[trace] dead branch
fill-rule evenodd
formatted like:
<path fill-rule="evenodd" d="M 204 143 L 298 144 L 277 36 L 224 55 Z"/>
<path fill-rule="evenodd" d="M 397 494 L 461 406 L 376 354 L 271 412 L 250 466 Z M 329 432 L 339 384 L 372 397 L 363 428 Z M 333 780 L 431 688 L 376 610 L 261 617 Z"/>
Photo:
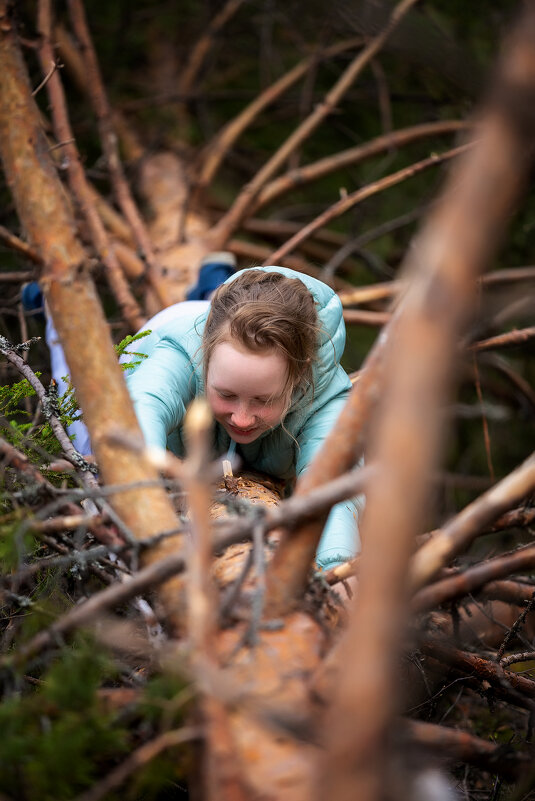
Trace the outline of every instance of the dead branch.
<path fill-rule="evenodd" d="M 115 484 L 157 479 L 156 473 L 142 459 L 132 460 L 125 454 L 110 448 L 105 439 L 108 428 L 118 419 L 135 435 L 139 435 L 139 428 L 109 334 L 109 329 L 88 272 L 86 255 L 75 235 L 75 225 L 65 194 L 50 158 L 38 111 L 31 93 L 28 78 L 8 12 L 8 0 L 1 0 L 0 5 L 0 150 L 7 182 L 12 192 L 21 224 L 28 236 L 29 243 L 39 252 L 45 267 L 42 283 L 64 350 L 104 483 Z M 166 493 L 159 486 L 140 492 L 119 493 L 112 498 L 115 510 L 126 527 L 141 539 L 154 533 L 176 528 L 177 519 Z M 173 588 L 167 585 L 160 591 L 172 626 L 180 621 Z M 145 557 L 157 559 L 173 549 L 173 541 L 167 540 Z M 101 381 L 102 376 L 107 378 L 104 386 Z"/>
<path fill-rule="evenodd" d="M 520 662 L 527 661 L 531 661 L 535 660 L 535 651 L 529 651 L 527 652 L 515 653 L 505 656 L 500 659 L 500 664 L 503 669 L 513 664 Z"/>
<path fill-rule="evenodd" d="M 535 391 L 527 380 L 517 372 L 507 360 L 496 354 L 491 354 L 487 353 L 480 359 L 486 364 L 506 376 L 513 386 L 524 396 L 535 410 Z"/>
<path fill-rule="evenodd" d="M 91 198 L 97 209 L 108 231 L 122 244 L 131 248 L 133 253 L 136 245 L 135 239 L 129 226 L 125 221 L 122 215 L 117 212 L 111 203 L 107 202 L 91 183 L 87 183 Z M 143 263 L 142 274 L 146 269 L 146 264 Z"/>
<path fill-rule="evenodd" d="M 439 570 L 455 556 L 464 551 L 479 534 L 504 513 L 523 500 L 535 487 L 535 455 L 532 455 L 518 468 L 464 509 L 434 536 L 420 548 L 413 558 L 410 570 L 410 585 L 415 590 L 421 588 L 437 574 Z"/>
<path fill-rule="evenodd" d="M 496 270 L 488 273 L 480 279 L 486 285 L 490 285 L 520 281 L 531 281 L 535 279 L 535 267 L 529 266 L 524 267 L 512 268 L 502 270 Z"/>
<path fill-rule="evenodd" d="M 152 560 L 149 565 L 136 573 L 124 584 L 115 584 L 78 605 L 54 622 L 52 626 L 38 634 L 17 652 L 17 659 L 27 659 L 80 627 L 88 624 L 103 612 L 151 589 L 184 570 L 186 566 L 184 550 L 170 549 L 168 554 L 156 561 L 153 556 L 163 552 L 162 548 L 151 547 Z M 330 486 L 326 485 L 309 497 L 293 497 L 277 506 L 272 506 L 261 520 L 236 518 L 230 521 L 223 521 L 217 528 L 212 547 L 214 553 L 220 552 L 231 545 L 252 536 L 254 526 L 262 526 L 263 533 L 278 527 L 283 523 L 292 524 L 303 517 L 316 516 L 317 511 L 363 490 L 365 482 L 372 473 L 369 467 L 344 477 Z"/>
<path fill-rule="evenodd" d="M 380 300 L 387 300 L 400 294 L 406 286 L 401 280 L 387 282 L 360 287 L 356 289 L 338 293 L 341 302 L 344 307 Z"/>
<path fill-rule="evenodd" d="M 522 505 L 505 513 L 496 519 L 492 524 L 481 529 L 479 533 L 483 535 L 516 527 L 527 527 L 535 521 L 535 507 Z M 437 529 L 418 536 L 417 540 L 417 544 L 422 545 L 432 538 L 441 533 L 442 529 Z M 453 520 L 457 520 L 456 516 Z"/>
<path fill-rule="evenodd" d="M 145 319 L 136 301 L 124 276 L 101 219 L 93 202 L 69 120 L 67 105 L 59 73 L 55 72 L 49 79 L 47 84 L 56 138 L 65 143 L 64 150 L 67 161 L 67 172 L 71 189 L 80 206 L 92 236 L 96 251 L 106 268 L 106 276 L 119 307 L 132 330 L 136 331 L 143 325 Z M 53 57 L 53 49 L 51 43 L 52 22 L 51 17 L 51 0 L 39 0 L 38 25 L 41 37 L 39 50 L 43 70 Z"/>
<path fill-rule="evenodd" d="M 207 145 L 202 156 L 203 160 L 197 183 L 197 188 L 202 191 L 213 179 L 230 149 L 239 137 L 258 116 L 264 110 L 276 100 L 320 61 L 329 59 L 361 44 L 362 40 L 358 38 L 338 43 L 330 47 L 315 52 L 310 56 L 304 59 L 262 92 L 232 120 L 224 126 L 221 130 Z"/>
<path fill-rule="evenodd" d="M 323 100 L 283 144 L 264 166 L 244 188 L 228 212 L 213 230 L 213 247 L 217 249 L 222 248 L 244 218 L 252 211 L 252 204 L 267 182 L 284 164 L 288 158 L 334 110 L 344 95 L 362 71 L 376 55 L 407 13 L 418 0 L 402 0 L 395 7 L 385 27 L 359 54 L 351 63 Z"/>
<path fill-rule="evenodd" d="M 499 600 L 517 606 L 522 607 L 529 603 L 532 599 L 535 591 L 535 586 L 524 581 L 501 580 L 499 581 L 493 581 L 484 585 L 480 591 L 480 596 L 485 599 L 492 600 Z"/>
<path fill-rule="evenodd" d="M 470 764 L 488 772 L 497 773 L 513 780 L 518 777 L 520 772 L 527 766 L 529 758 L 512 750 L 504 750 L 503 746 L 488 741 L 467 732 L 452 728 L 427 722 L 411 720 L 405 720 L 403 726 L 409 739 L 418 749 L 419 756 L 424 751 L 438 757 L 441 761 L 445 759 L 449 761 Z"/>
<path fill-rule="evenodd" d="M 201 727 L 189 726 L 176 730 L 167 731 L 139 747 L 123 762 L 102 779 L 95 784 L 87 791 L 77 796 L 73 801 L 99 801 L 120 786 L 133 774 L 142 768 L 164 751 L 203 737 Z"/>
<path fill-rule="evenodd" d="M 83 6 L 81 0 L 69 0 L 68 6 L 74 31 L 81 45 L 86 71 L 86 83 L 94 110 L 97 117 L 102 144 L 118 204 L 130 226 L 139 248 L 148 266 L 147 276 L 163 307 L 170 304 L 170 300 L 167 296 L 164 283 L 157 277 L 157 263 L 145 224 L 138 209 L 126 180 L 119 153 L 117 138 L 114 128 L 112 112 L 106 94 L 96 54 L 90 34 Z"/>
<path fill-rule="evenodd" d="M 220 10 L 210 21 L 204 30 L 202 36 L 195 44 L 190 53 L 188 63 L 183 71 L 178 83 L 178 93 L 181 95 L 188 95 L 192 90 L 194 84 L 218 33 L 221 29 L 238 10 L 244 0 L 228 0 Z"/>
<path fill-rule="evenodd" d="M 470 123 L 462 121 L 451 120 L 430 123 L 426 123 L 398 130 L 379 136 L 360 146 L 351 148 L 300 168 L 288 172 L 270 182 L 258 195 L 253 208 L 253 212 L 264 206 L 288 192 L 306 185 L 336 171 L 345 169 L 386 151 L 398 148 L 417 140 L 439 135 L 464 131 L 469 128 Z"/>
<path fill-rule="evenodd" d="M 323 484 L 337 478 L 345 471 L 350 469 L 361 456 L 373 406 L 379 396 L 383 377 L 385 349 L 394 329 L 394 320 L 384 329 L 379 341 L 369 354 L 358 381 L 354 386 L 335 426 L 331 431 L 305 473 L 298 481 L 293 498 L 311 495 L 319 491 Z M 302 595 L 307 582 L 308 572 L 318 545 L 327 515 L 323 513 L 291 533 L 286 530 L 282 532 L 280 543 L 268 568 L 267 579 L 266 613 L 276 617 L 287 614 Z"/>
<path fill-rule="evenodd" d="M 533 10 L 525 16 L 500 65 L 499 90 L 493 94 L 481 116 L 474 136 L 475 146 L 456 161 L 443 194 L 408 255 L 405 267 L 413 279 L 404 298 L 394 341 L 388 352 L 375 438 L 369 452 L 380 470 L 381 480 L 370 485 L 362 535 L 363 543 L 358 599 L 345 641 L 345 669 L 340 676 L 336 698 L 326 721 L 327 751 L 318 796 L 327 791 L 341 801 L 358 798 L 362 801 L 383 798 L 387 738 L 399 701 L 395 670 L 406 624 L 407 571 L 414 538 L 422 526 L 429 498 L 428 482 L 439 455 L 443 432 L 439 412 L 453 382 L 458 340 L 475 305 L 475 281 L 494 249 L 520 191 L 533 154 L 533 120 L 524 116 L 525 103 L 535 101 L 535 62 L 532 40 L 535 18 Z"/>
<path fill-rule="evenodd" d="M 186 565 L 182 554 L 174 552 L 169 556 L 144 568 L 130 578 L 128 582 L 122 583 L 115 582 L 104 590 L 91 596 L 88 600 L 74 607 L 60 617 L 48 628 L 39 632 L 14 654 L 3 659 L 7 663 L 14 659 L 18 661 L 23 661 L 35 655 L 44 649 L 61 641 L 76 629 L 94 622 L 99 614 L 155 587 L 182 571 Z"/>
<path fill-rule="evenodd" d="M 250 537 L 254 526 L 261 525 L 262 536 L 284 524 L 290 528 L 300 522 L 314 519 L 317 515 L 329 510 L 335 504 L 363 492 L 375 473 L 373 465 L 368 465 L 350 471 L 312 488 L 311 494 L 295 493 L 277 506 L 266 508 L 259 520 L 242 518 L 232 520 L 230 527 L 239 536 Z M 142 439 L 127 436 L 121 431 L 116 429 L 107 436 L 109 441 L 142 456 L 158 470 L 183 482 L 186 478 L 184 463 L 169 452 L 154 448 L 146 448 Z M 211 467 L 207 467 L 205 476 L 209 478 L 216 478 L 216 472 Z M 225 520 L 217 521 L 226 531 L 229 527 L 229 522 Z M 217 477 L 220 478 L 220 465 L 217 464 Z"/>
<path fill-rule="evenodd" d="M 344 320 L 347 324 L 356 325 L 362 325 L 374 327 L 381 327 L 387 324 L 391 318 L 391 314 L 387 312 L 380 312 L 376 311 L 347 309 L 343 313 Z"/>
<path fill-rule="evenodd" d="M 372 301 L 391 298 L 400 294 L 406 286 L 401 279 L 357 288 L 338 293 L 344 307 Z M 478 278 L 478 284 L 485 286 L 491 286 L 502 283 L 531 281 L 535 280 L 535 267 L 522 267 L 493 271 Z"/>
<path fill-rule="evenodd" d="M 499 348 L 514 347 L 529 341 L 535 337 L 535 327 L 530 327 L 522 329 L 510 331 L 481 341 L 476 342 L 468 346 L 468 351 L 479 352 Z"/>
<path fill-rule="evenodd" d="M 62 24 L 55 24 L 53 32 L 53 38 L 70 78 L 82 94 L 86 95 L 88 91 L 87 74 L 84 59 L 81 55 L 72 37 Z M 138 162 L 144 154 L 144 149 L 140 140 L 121 114 L 113 109 L 114 127 L 120 140 L 121 149 L 127 162 Z"/>
<path fill-rule="evenodd" d="M 456 648 L 446 643 L 435 639 L 422 641 L 419 646 L 422 653 L 436 659 L 442 664 L 449 665 L 460 671 L 465 675 L 476 678 L 479 683 L 487 682 L 498 697 L 504 697 L 514 703 L 526 706 L 532 706 L 531 699 L 535 699 L 535 681 L 505 670 L 499 665 L 481 657 Z"/>
<path fill-rule="evenodd" d="M 2 467 L 9 465 L 42 488 L 49 494 L 52 495 L 55 489 L 42 474 L 35 465 L 30 462 L 26 456 L 5 440 L 0 437 L 0 454 L 3 462 Z"/>
<path fill-rule="evenodd" d="M 526 527 L 533 524 L 535 521 L 535 506 L 522 506 L 520 507 L 509 511 L 500 516 L 493 524 L 491 528 L 492 531 L 498 531 L 516 527 Z"/>
<path fill-rule="evenodd" d="M 248 260 L 256 264 L 264 262 L 269 256 L 271 252 L 271 248 L 259 244 L 236 239 L 232 239 L 229 243 L 228 247 L 237 257 L 241 257 Z M 285 259 L 285 265 L 290 268 L 308 275 L 319 277 L 320 271 L 314 264 L 301 256 L 293 255 Z"/>
<path fill-rule="evenodd" d="M 42 264 L 42 259 L 36 251 L 25 242 L 13 234 L 3 226 L 0 226 L 0 241 L 11 249 L 19 253 L 35 264 L 40 265 Z"/>
<path fill-rule="evenodd" d="M 208 665 L 213 664 L 216 626 L 217 619 L 215 590 L 211 581 L 210 571 L 212 552 L 212 536 L 210 516 L 211 489 L 206 480 L 206 473 L 210 458 L 212 418 L 208 404 L 202 399 L 196 399 L 189 408 L 186 416 L 184 430 L 187 443 L 188 454 L 183 473 L 184 487 L 188 494 L 188 503 L 191 519 L 191 527 L 192 535 L 189 542 L 188 571 L 188 633 L 192 649 L 192 658 L 200 672 L 200 680 Z"/>
<path fill-rule="evenodd" d="M 488 582 L 505 577 L 518 572 L 528 572 L 535 567 L 535 546 L 530 545 L 519 549 L 511 554 L 498 556 L 482 562 L 456 575 L 435 582 L 417 592 L 412 600 L 412 607 L 415 611 L 422 612 L 436 607 L 449 601 L 455 600 L 477 591 Z"/>
<path fill-rule="evenodd" d="M 7 577 L 11 585 L 20 585 L 43 570 L 48 570 L 56 568 L 65 568 L 75 565 L 78 567 L 90 567 L 92 562 L 106 561 L 106 557 L 110 552 L 110 547 L 101 545 L 87 550 L 78 550 L 73 553 L 69 553 L 65 545 L 61 548 L 64 555 L 60 556 L 46 556 L 22 567 Z M 42 541 L 49 545 L 51 538 L 46 537 Z"/>
<path fill-rule="evenodd" d="M 19 355 L 16 348 L 4 338 L 0 336 L 0 351 L 10 363 L 14 365 L 22 376 L 26 379 L 35 391 L 37 396 L 41 402 L 45 416 L 50 424 L 53 432 L 69 462 L 73 465 L 83 482 L 92 488 L 98 485 L 92 473 L 94 466 L 88 463 L 75 449 L 58 416 L 54 401 L 54 397 L 47 392 L 39 379 L 30 367 Z"/>
<path fill-rule="evenodd" d="M 523 506 L 502 515 L 490 526 L 481 529 L 478 536 L 505 530 L 515 527 L 523 527 L 531 525 L 535 520 L 535 508 Z M 529 590 L 529 585 L 521 584 L 517 582 L 506 582 L 500 581 L 485 585 L 481 591 L 484 596 L 514 603 L 521 605 L 526 599 L 526 594 Z M 360 562 L 360 556 L 328 571 L 322 576 L 328 584 L 333 584 L 357 574 Z M 441 534 L 441 530 L 436 530 L 417 537 L 419 542 L 427 542 L 433 537 Z"/>
<path fill-rule="evenodd" d="M 463 145 L 440 154 L 433 154 L 429 157 L 378 180 L 344 197 L 302 228 L 291 238 L 271 255 L 265 264 L 277 264 L 313 233 L 366 199 L 399 183 L 431 167 L 458 156 L 472 145 Z"/>
<path fill-rule="evenodd" d="M 36 276 L 36 272 L 32 271 L 18 271 L 16 272 L 0 272 L 0 282 L 11 283 L 16 283 L 21 284 L 26 281 L 34 280 Z"/>

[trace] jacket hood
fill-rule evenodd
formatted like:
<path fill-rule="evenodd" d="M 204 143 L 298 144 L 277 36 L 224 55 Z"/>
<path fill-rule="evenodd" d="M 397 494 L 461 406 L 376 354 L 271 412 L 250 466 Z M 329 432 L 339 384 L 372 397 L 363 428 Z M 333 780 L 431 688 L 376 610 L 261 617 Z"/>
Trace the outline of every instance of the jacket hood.
<path fill-rule="evenodd" d="M 333 290 L 320 280 L 296 271 L 278 266 L 268 266 L 249 269 L 256 269 L 266 272 L 278 272 L 289 278 L 297 279 L 303 282 L 313 297 L 315 303 L 320 325 L 319 342 L 316 361 L 313 369 L 314 379 L 314 394 L 321 393 L 333 378 L 339 364 L 344 351 L 346 334 L 341 301 Z M 246 270 L 242 270 L 232 275 L 225 283 L 229 283 Z"/>

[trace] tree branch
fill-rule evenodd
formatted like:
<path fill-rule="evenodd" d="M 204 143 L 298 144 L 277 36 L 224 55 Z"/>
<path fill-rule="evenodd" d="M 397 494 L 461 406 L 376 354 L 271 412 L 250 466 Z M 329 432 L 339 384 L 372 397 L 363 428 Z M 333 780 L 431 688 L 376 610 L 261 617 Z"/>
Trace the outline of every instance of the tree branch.
<path fill-rule="evenodd" d="M 252 213 L 277 199 L 282 195 L 295 189 L 300 189 L 308 184 L 336 171 L 342 170 L 387 151 L 399 148 L 414 141 L 425 138 L 451 133 L 456 133 L 468 130 L 470 126 L 469 122 L 453 120 L 425 123 L 384 134 L 356 147 L 345 150 L 302 167 L 287 172 L 269 183 L 258 195 L 252 209 Z"/>
<path fill-rule="evenodd" d="M 325 98 L 282 145 L 242 191 L 229 211 L 216 226 L 213 230 L 213 246 L 218 248 L 223 247 L 232 234 L 252 209 L 252 204 L 269 179 L 281 168 L 288 158 L 334 110 L 339 102 L 358 76 L 378 52 L 417 0 L 401 0 L 395 7 L 385 27 L 359 54 L 351 63 Z"/>
<path fill-rule="evenodd" d="M 395 185 L 427 169 L 457 156 L 463 152 L 472 145 L 462 145 L 439 155 L 435 154 L 421 161 L 400 170 L 360 189 L 341 199 L 301 229 L 283 245 L 276 250 L 263 265 L 280 263 L 282 259 L 316 231 L 370 197 Z"/>

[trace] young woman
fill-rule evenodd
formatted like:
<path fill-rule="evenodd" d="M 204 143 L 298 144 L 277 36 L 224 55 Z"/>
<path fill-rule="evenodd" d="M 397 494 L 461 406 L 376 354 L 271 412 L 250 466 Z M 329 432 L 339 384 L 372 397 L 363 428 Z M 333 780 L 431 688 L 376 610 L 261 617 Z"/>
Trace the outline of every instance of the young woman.
<path fill-rule="evenodd" d="M 216 290 L 207 309 L 202 314 L 181 314 L 179 305 L 176 317 L 135 344 L 135 349 L 149 355 L 127 377 L 127 383 L 147 443 L 172 450 L 179 457 L 185 456 L 181 425 L 189 402 L 196 396 L 205 395 L 215 417 L 214 448 L 219 455 L 235 447 L 246 465 L 284 479 L 298 477 L 306 468 L 337 419 L 351 386 L 339 362 L 346 339 L 340 301 L 332 290 L 320 281 L 278 266 L 246 270 L 235 274 Z M 349 501 L 333 507 L 317 551 L 317 563 L 325 569 L 351 558 L 358 549 L 357 502 Z"/>

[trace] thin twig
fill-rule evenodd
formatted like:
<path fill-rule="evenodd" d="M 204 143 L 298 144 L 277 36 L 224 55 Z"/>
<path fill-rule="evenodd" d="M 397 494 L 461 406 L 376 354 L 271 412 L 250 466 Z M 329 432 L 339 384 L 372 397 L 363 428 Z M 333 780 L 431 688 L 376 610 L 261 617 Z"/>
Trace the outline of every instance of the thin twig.
<path fill-rule="evenodd" d="M 463 131 L 471 127 L 469 122 L 453 120 L 425 123 L 394 131 L 389 134 L 377 137 L 363 144 L 326 157 L 295 170 L 291 170 L 270 182 L 259 194 L 253 208 L 253 213 L 265 205 L 272 202 L 283 194 L 317 180 L 336 171 L 342 171 L 352 166 L 386 151 L 390 151 L 423 138 Z M 371 239 L 376 237 L 370 232 Z"/>
<path fill-rule="evenodd" d="M 282 259 L 316 231 L 370 197 L 395 185 L 431 167 L 436 166 L 463 153 L 473 145 L 467 144 L 452 149 L 441 154 L 434 154 L 429 157 L 374 182 L 344 197 L 305 226 L 282 246 L 272 253 L 264 265 L 280 263 Z"/>
<path fill-rule="evenodd" d="M 265 590 L 266 589 L 265 570 L 264 541 L 262 526 L 259 524 L 253 527 L 253 544 L 252 549 L 256 580 L 256 584 L 252 600 L 252 611 L 248 629 L 245 639 L 248 645 L 254 648 L 258 640 L 258 630 L 263 614 Z"/>
<path fill-rule="evenodd" d="M 222 247 L 245 217 L 252 212 L 252 204 L 268 181 L 286 162 L 288 158 L 335 109 L 342 98 L 358 76 L 380 50 L 406 14 L 418 0 L 402 0 L 394 8 L 384 29 L 374 38 L 368 44 L 351 63 L 336 83 L 327 94 L 324 99 L 284 143 L 242 191 L 229 211 L 217 225 L 214 231 L 214 246 Z"/>
<path fill-rule="evenodd" d="M 121 785 L 133 774 L 142 768 L 164 751 L 202 737 L 201 727 L 189 726 L 177 730 L 167 731 L 139 747 L 123 762 L 102 779 L 85 792 L 77 796 L 73 801 L 99 801 L 107 796 L 111 792 Z"/>
<path fill-rule="evenodd" d="M 102 612 L 145 592 L 184 570 L 186 563 L 183 551 L 173 551 L 133 575 L 127 584 L 115 584 L 68 611 L 47 629 L 38 633 L 13 656 L 17 659 L 27 659 L 70 633 L 75 629 L 93 622 Z M 373 472 L 372 468 L 367 467 L 336 480 L 312 493 L 310 497 L 293 497 L 268 510 L 262 519 L 263 534 L 283 524 L 290 524 L 305 517 L 315 517 L 320 510 L 362 491 Z M 250 537 L 254 526 L 259 524 L 258 518 L 244 519 L 238 518 L 230 522 L 226 521 L 219 527 L 211 548 L 216 553 L 231 545 Z M 182 528 L 167 534 L 173 535 L 183 532 Z M 109 491 L 118 492 L 113 487 Z"/>
<path fill-rule="evenodd" d="M 43 411 L 67 459 L 72 463 L 83 482 L 89 486 L 96 487 L 98 483 L 92 474 L 94 466 L 89 464 L 74 447 L 63 427 L 54 407 L 54 402 L 46 391 L 40 380 L 31 369 L 18 354 L 17 350 L 21 346 L 14 346 L 2 337 L 0 341 L 0 351 L 12 365 L 13 364 L 34 389 L 43 406 Z"/>
<path fill-rule="evenodd" d="M 521 676 L 511 671 L 504 671 L 502 666 L 473 654 L 457 649 L 442 641 L 434 640 L 420 643 L 420 650 L 444 664 L 450 665 L 461 671 L 466 675 L 472 676 L 480 682 L 488 682 L 499 697 L 503 697 L 523 706 L 532 706 L 531 699 L 535 699 L 535 681 Z"/>
<path fill-rule="evenodd" d="M 41 82 L 32 92 L 32 97 L 35 97 L 46 85 L 52 77 L 56 70 L 64 66 L 56 59 L 51 61 L 51 67 L 45 75 Z"/>
<path fill-rule="evenodd" d="M 499 348 L 513 347 L 527 342 L 535 337 L 535 327 L 529 327 L 523 329 L 515 330 L 480 341 L 468 346 L 468 350 L 478 352 Z"/>
<path fill-rule="evenodd" d="M 130 226 L 143 258 L 147 262 L 149 269 L 147 275 L 162 304 L 169 305 L 163 285 L 157 278 L 157 263 L 147 229 L 128 185 L 120 157 L 117 136 L 114 129 L 113 117 L 100 71 L 98 61 L 88 26 L 84 8 L 81 0 L 69 0 L 68 6 L 74 30 L 81 44 L 87 75 L 87 85 L 90 97 L 98 122 L 101 140 L 117 201 Z"/>
<path fill-rule="evenodd" d="M 419 612 L 431 609 L 442 604 L 461 598 L 470 593 L 475 592 L 489 582 L 506 577 L 516 572 L 523 572 L 532 570 L 535 566 L 535 545 L 529 545 L 518 549 L 511 554 L 503 555 L 484 561 L 458 574 L 437 581 L 420 590 L 412 599 L 412 608 Z"/>
<path fill-rule="evenodd" d="M 535 651 L 528 651 L 525 652 L 510 654 L 500 659 L 500 663 L 501 667 L 505 668 L 511 665 L 519 662 L 528 661 L 535 661 Z"/>
<path fill-rule="evenodd" d="M 518 633 L 523 624 L 525 623 L 527 615 L 532 611 L 535 604 L 535 592 L 531 599 L 513 624 L 509 629 L 500 646 L 496 657 L 498 662 L 503 663 L 503 656 L 509 643 Z"/>
<path fill-rule="evenodd" d="M 535 454 L 530 457 L 518 468 L 464 509 L 446 525 L 442 529 L 439 533 L 423 545 L 413 557 L 410 574 L 413 590 L 423 586 L 437 574 L 439 570 L 455 556 L 467 548 L 480 532 L 501 515 L 522 501 L 535 487 Z"/>
<path fill-rule="evenodd" d="M 65 147 L 68 177 L 71 190 L 77 199 L 88 226 L 97 252 L 106 268 L 105 274 L 112 291 L 125 319 L 133 330 L 138 330 L 143 324 L 145 320 L 140 308 L 130 289 L 94 203 L 70 123 L 65 95 L 59 74 L 50 79 L 48 90 L 55 132 L 59 143 L 54 147 Z M 52 26 L 51 17 L 51 0 L 40 0 L 39 4 L 38 23 L 41 36 L 40 55 L 42 65 L 46 64 L 53 54 L 51 39 Z"/>
<path fill-rule="evenodd" d="M 22 255 L 37 265 L 42 265 L 42 259 L 36 250 L 11 232 L 3 226 L 0 226 L 0 241 L 4 244 Z M 8 274 L 10 277 L 13 273 L 3 273 L 1 277 L 4 280 L 13 280 L 5 278 Z M 25 274 L 21 273 L 17 273 L 21 282 Z"/>
<path fill-rule="evenodd" d="M 315 64 L 319 61 L 328 59 L 360 44 L 361 38 L 345 41 L 315 53 L 300 62 L 261 93 L 249 104 L 211 140 L 205 148 L 197 186 L 200 189 L 205 187 L 212 181 L 225 157 L 237 139 L 258 116 L 266 108 L 276 100 L 305 74 Z"/>
<path fill-rule="evenodd" d="M 484 404 L 476 355 L 473 353 L 473 361 L 475 376 L 475 382 L 477 395 L 482 417 L 484 441 L 488 468 L 490 477 L 493 483 L 495 482 L 495 476 L 491 452 L 491 447 L 488 422 Z"/>

